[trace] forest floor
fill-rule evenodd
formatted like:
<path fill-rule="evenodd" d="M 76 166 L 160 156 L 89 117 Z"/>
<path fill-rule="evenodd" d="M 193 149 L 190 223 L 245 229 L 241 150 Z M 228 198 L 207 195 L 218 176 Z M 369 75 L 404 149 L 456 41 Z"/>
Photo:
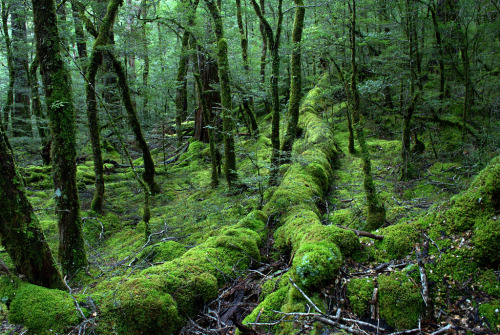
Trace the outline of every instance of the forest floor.
<path fill-rule="evenodd" d="M 151 235 L 145 238 L 145 224 L 141 222 L 143 195 L 132 169 L 111 163 L 106 164 L 106 191 L 105 214 L 98 214 L 89 210 L 94 188 L 93 162 L 88 157 L 79 163 L 77 177 L 89 265 L 85 274 L 81 273 L 69 282 L 74 291 L 91 295 L 98 284 L 117 276 L 129 277 L 146 268 L 169 261 L 223 229 L 235 224 L 252 210 L 260 208 L 274 190 L 267 187 L 268 158 L 270 154 L 269 127 L 261 126 L 261 137 L 240 136 L 236 138 L 237 160 L 241 181 L 248 187 L 236 193 L 227 191 L 224 181 L 217 189 L 210 189 L 210 166 L 208 145 L 194 141 L 175 163 L 163 165 L 164 155 L 159 141 L 152 146 L 162 193 L 153 198 L 151 204 Z M 431 129 L 420 135 L 426 146 L 425 152 L 414 155 L 414 179 L 408 182 L 399 181 L 400 147 L 399 134 L 385 127 L 383 119 L 367 121 L 366 133 L 372 159 L 372 169 L 379 196 L 388 211 L 386 225 L 373 234 L 393 234 L 391 227 L 416 220 L 425 213 L 437 211 L 455 195 L 467 189 L 474 177 L 485 165 L 476 150 L 468 145 L 444 144 L 451 141 L 458 131 Z M 234 272 L 232 281 L 222 288 L 218 297 L 183 329 L 182 334 L 232 334 L 235 329 L 230 319 L 234 313 L 241 321 L 260 301 L 261 287 L 267 279 L 283 275 L 292 261 L 273 247 L 273 235 L 269 239 L 261 249 L 262 262 L 246 273 Z M 341 153 L 338 157 L 328 195 L 322 201 L 322 224 L 363 229 L 365 201 L 360 154 L 347 154 L 348 134 L 342 104 L 336 104 L 322 115 L 331 128 Z M 382 274 L 389 274 L 404 269 L 410 279 L 418 273 L 415 255 L 416 242 L 403 245 L 397 257 L 378 241 L 363 236 L 361 240 L 362 250 L 356 257 L 346 260 L 336 281 L 322 290 L 321 296 L 328 311 L 340 306 L 345 318 L 370 320 L 370 315 L 358 311 L 349 302 L 349 283 L 355 279 L 372 279 Z M 476 292 L 481 277 L 492 276 L 492 271 L 478 265 L 468 273 L 451 273 L 442 279 L 450 290 L 441 298 L 439 317 L 434 326 L 424 330 L 431 332 L 451 323 L 458 332 L 493 333 L 499 329 L 479 311 L 480 303 L 487 301 L 493 305 L 498 302 L 498 281 L 489 294 Z M 37 166 L 25 166 L 21 170 L 26 180 L 28 193 L 52 250 L 57 250 L 58 236 L 50 168 Z M 458 250 L 471 245 L 470 231 L 444 238 L 440 249 Z M 314 319 L 296 320 L 296 333 L 308 333 L 314 326 Z M 105 159 L 121 163 L 122 157 L 111 147 L 105 154 Z M 5 324 L 7 313 L 3 312 L 3 333 L 15 334 L 22 330 Z M 254 327 L 256 334 L 275 333 L 274 325 Z M 166 247 L 168 240 L 182 244 L 182 250 L 173 251 Z M 335 327 L 325 325 L 321 334 L 332 334 Z M 91 148 L 84 148 L 81 153 L 84 158 Z M 135 155 L 137 167 L 143 160 Z M 452 272 L 461 265 L 449 265 Z M 421 230 L 415 239 L 422 242 Z M 405 238 L 404 231 L 394 233 Z"/>

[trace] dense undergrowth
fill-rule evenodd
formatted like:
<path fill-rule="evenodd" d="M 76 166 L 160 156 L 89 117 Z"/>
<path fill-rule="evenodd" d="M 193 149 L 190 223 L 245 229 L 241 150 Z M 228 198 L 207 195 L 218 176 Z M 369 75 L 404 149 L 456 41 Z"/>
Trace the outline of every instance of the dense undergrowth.
<path fill-rule="evenodd" d="M 157 166 L 162 193 L 152 198 L 150 227 L 153 234 L 145 238 L 141 212 L 142 190 L 130 168 L 107 163 L 105 214 L 100 215 L 89 210 L 94 186 L 92 160 L 81 160 L 77 173 L 89 266 L 67 282 L 73 289 L 71 294 L 27 284 L 12 274 L 1 277 L 2 318 L 13 324 L 20 324 L 33 333 L 65 333 L 85 330 L 103 334 L 151 334 L 190 333 L 188 321 L 237 283 L 250 277 L 255 294 L 239 300 L 246 305 L 235 314 L 257 333 L 284 334 L 309 333 L 320 334 L 342 328 L 348 332 L 381 332 L 418 328 L 431 332 L 449 324 L 458 332 L 500 332 L 499 235 L 500 161 L 498 149 L 477 147 L 463 141 L 460 130 L 436 125 L 419 135 L 426 149 L 414 155 L 415 178 L 409 182 L 399 182 L 400 149 L 399 131 L 386 125 L 394 115 L 367 118 L 367 140 L 371 152 L 375 184 L 387 211 L 387 223 L 374 234 L 385 236 L 382 240 L 356 236 L 355 232 L 340 227 L 364 229 L 365 207 L 360 156 L 347 154 L 347 125 L 344 117 L 346 104 L 331 100 L 328 78 L 324 77 L 303 99 L 300 122 L 301 136 L 295 144 L 292 164 L 281 167 L 282 179 L 278 187 L 267 188 L 270 147 L 268 118 L 261 119 L 259 138 L 242 136 L 237 138 L 239 175 L 246 188 L 227 190 L 224 184 L 211 190 L 208 144 L 193 142 L 175 163 Z M 50 167 L 27 166 L 22 169 L 29 195 L 52 249 L 57 250 L 57 230 Z M 105 159 L 120 161 L 121 157 L 112 146 L 105 146 Z M 338 309 L 344 319 L 370 321 L 375 327 L 334 319 Z M 208 322 L 197 323 L 197 332 L 211 332 Z M 155 161 L 162 161 L 163 152 L 155 148 Z M 429 288 L 429 301 L 424 304 L 423 287 Z M 426 271 L 427 284 L 422 285 L 421 269 Z M 234 330 L 233 322 L 227 322 L 226 332 Z M 248 270 L 263 269 L 258 276 Z M 140 167 L 141 158 L 133 163 Z"/>

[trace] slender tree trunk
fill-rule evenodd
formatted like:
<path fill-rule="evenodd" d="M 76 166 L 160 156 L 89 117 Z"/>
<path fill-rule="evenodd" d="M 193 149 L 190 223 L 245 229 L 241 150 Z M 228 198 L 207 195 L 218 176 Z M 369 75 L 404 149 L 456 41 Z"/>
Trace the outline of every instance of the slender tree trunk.
<path fill-rule="evenodd" d="M 152 114 L 148 111 L 149 95 L 148 84 L 148 80 L 150 68 L 150 63 L 148 47 L 147 27 L 146 23 L 143 23 L 141 31 L 142 35 L 143 51 L 143 56 L 144 66 L 142 76 L 142 96 L 143 100 L 142 109 L 142 115 L 146 120 L 150 119 L 150 114 Z M 147 19 L 147 9 L 148 9 L 146 0 L 142 0 L 141 3 L 141 10 L 143 19 Z"/>
<path fill-rule="evenodd" d="M 38 133 L 40 137 L 42 145 L 45 148 L 48 144 L 50 140 L 50 136 L 48 128 L 47 129 L 48 124 L 46 115 L 44 114 L 40 97 L 37 72 L 39 64 L 37 56 L 35 58 L 30 66 L 29 75 L 29 83 L 31 88 L 31 92 L 32 110 L 35 116 L 37 121 L 37 125 Z M 42 157 L 44 165 L 50 165 L 50 155 L 48 161 L 42 150 Z"/>
<path fill-rule="evenodd" d="M 223 125 L 224 159 L 225 157 L 224 168 L 224 172 L 229 188 L 238 181 L 238 176 L 236 170 L 236 158 L 235 154 L 234 141 L 232 113 L 232 101 L 229 76 L 229 65 L 227 51 L 227 41 L 224 37 L 223 24 L 219 9 L 213 0 L 205 0 L 206 4 L 214 22 L 218 49 L 217 54 L 219 77 L 221 88 L 222 113 Z"/>
<path fill-rule="evenodd" d="M 14 70 L 14 75 L 15 79 L 14 86 L 14 102 L 12 116 L 12 124 L 13 134 L 16 138 L 24 136 L 31 137 L 30 96 L 30 90 L 28 78 L 28 73 L 29 69 L 27 47 L 26 13 L 24 6 L 21 2 L 16 0 L 11 4 L 11 20 L 12 38 L 11 42 L 12 50 L 12 62 Z"/>
<path fill-rule="evenodd" d="M 240 35 L 240 39 L 242 52 L 243 65 L 245 74 L 245 81 L 248 81 L 250 69 L 249 65 L 248 56 L 248 42 L 247 33 L 244 28 L 242 17 L 241 0 L 236 0 L 237 20 Z M 250 131 L 256 136 L 259 132 L 258 125 L 253 111 L 252 104 L 251 100 L 249 96 L 245 94 L 242 100 L 242 104 L 250 122 Z"/>
<path fill-rule="evenodd" d="M 82 21 L 80 16 L 80 12 L 83 11 L 83 5 L 78 1 L 71 1 L 72 12 L 73 14 L 74 26 L 76 39 L 78 55 L 78 60 L 81 67 L 84 73 L 86 72 L 87 51 L 87 47 L 85 35 Z"/>
<path fill-rule="evenodd" d="M 184 31 L 181 43 L 181 53 L 178 67 L 177 72 L 176 80 L 177 84 L 176 93 L 175 103 L 176 107 L 176 124 L 177 144 L 179 148 L 182 144 L 183 140 L 183 135 L 182 122 L 186 120 L 188 104 L 187 99 L 187 74 L 189 59 L 188 51 L 189 45 L 190 34 L 188 31 Z"/>
<path fill-rule="evenodd" d="M 80 216 L 80 208 L 76 184 L 76 139 L 75 112 L 73 104 L 69 72 L 65 69 L 64 62 L 61 56 L 59 46 L 61 42 L 59 36 L 54 0 L 32 0 L 33 8 L 37 57 L 40 61 L 40 71 L 43 79 L 48 113 L 50 122 L 52 141 L 53 176 L 57 209 L 59 218 L 58 222 L 59 232 L 59 259 L 64 273 L 74 273 L 78 268 L 86 266 L 87 262 L 82 233 L 82 224 Z"/>
<path fill-rule="evenodd" d="M 12 109 L 14 100 L 14 92 L 15 74 L 12 56 L 12 48 L 8 26 L 9 7 L 4 0 L 1 2 L 2 10 L 2 26 L 3 30 L 6 49 L 8 70 L 9 76 L 9 83 L 5 105 L 4 105 L 2 118 L 3 120 L 3 125 L 5 129 L 8 129 L 9 121 L 9 117 L 12 113 Z"/>
<path fill-rule="evenodd" d="M 61 275 L 57 268 L 34 211 L 25 194 L 22 178 L 17 171 L 12 152 L 5 133 L 0 129 L 0 173 L 2 177 L 0 181 L 0 238 L 14 265 L 16 272 L 23 275 L 28 282 L 50 288 L 65 290 Z"/>
<path fill-rule="evenodd" d="M 290 162 L 293 144 L 296 136 L 301 96 L 301 49 L 300 45 L 301 41 L 303 28 L 304 24 L 305 8 L 302 0 L 294 0 L 296 6 L 292 36 L 292 50 L 290 70 L 291 79 L 290 83 L 289 116 L 289 120 L 284 140 L 281 149 L 284 162 Z"/>
<path fill-rule="evenodd" d="M 436 47 L 438 51 L 438 56 L 439 72 L 440 78 L 439 93 L 438 97 L 440 101 L 444 100 L 446 80 L 445 79 L 445 71 L 444 58 L 443 45 L 441 35 L 441 31 L 438 23 L 435 5 L 433 2 L 429 7 L 431 13 L 434 30 L 436 42 Z"/>
<path fill-rule="evenodd" d="M 371 167 L 371 162 L 369 150 L 365 139 L 363 127 L 361 123 L 360 100 L 357 84 L 356 42 L 355 36 L 356 22 L 356 0 L 352 0 L 352 4 L 351 39 L 351 65 L 352 69 L 351 82 L 352 110 L 354 125 L 358 142 L 360 147 L 363 164 L 364 182 L 363 184 L 367 201 L 368 213 L 364 230 L 369 231 L 375 230 L 384 224 L 386 215 L 385 208 L 379 201 L 376 191 L 372 176 Z"/>
<path fill-rule="evenodd" d="M 264 23 L 260 22 L 259 28 L 261 33 L 262 43 L 261 53 L 260 64 L 260 83 L 263 84 L 265 83 L 265 79 L 266 61 L 268 45 L 268 40 L 266 34 L 266 29 Z M 260 9 L 262 13 L 263 17 L 265 14 L 265 0 L 260 0 Z"/>
<path fill-rule="evenodd" d="M 257 4 L 256 0 L 252 0 L 252 4 L 261 24 L 264 28 L 270 48 L 272 60 L 272 64 L 270 82 L 271 97 L 273 110 L 272 121 L 271 146 L 272 147 L 269 184 L 271 186 L 277 185 L 280 162 L 281 151 L 280 150 L 280 116 L 279 85 L 280 59 L 279 51 L 283 16 L 282 7 L 282 0 L 278 0 L 278 18 L 275 36 L 270 25 L 264 16 L 263 8 Z M 263 5 L 263 0 L 260 4 Z"/>

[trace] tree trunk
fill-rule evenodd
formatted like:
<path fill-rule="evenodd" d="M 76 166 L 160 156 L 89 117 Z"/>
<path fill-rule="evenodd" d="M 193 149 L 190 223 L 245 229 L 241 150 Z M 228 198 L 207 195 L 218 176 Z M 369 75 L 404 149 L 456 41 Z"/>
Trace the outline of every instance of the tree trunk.
<path fill-rule="evenodd" d="M 47 127 L 48 125 L 47 119 L 45 114 L 44 114 L 40 97 L 37 72 L 39 64 L 37 56 L 35 58 L 30 66 L 29 75 L 29 83 L 31 88 L 31 92 L 32 110 L 36 118 L 37 122 L 37 127 L 39 136 L 40 136 L 42 147 L 44 147 L 49 144 L 50 139 L 50 135 Z M 50 165 L 50 154 L 48 161 L 42 150 L 42 157 L 44 165 Z"/>
<path fill-rule="evenodd" d="M 213 0 L 205 0 L 209 11 L 212 16 L 214 22 L 217 41 L 217 54 L 219 77 L 221 86 L 221 90 L 223 129 L 224 153 L 225 162 L 224 163 L 224 172 L 229 188 L 239 179 L 236 171 L 236 161 L 234 143 L 232 112 L 232 102 L 229 75 L 229 65 L 227 51 L 228 50 L 227 41 L 224 37 L 223 24 L 219 9 Z"/>
<path fill-rule="evenodd" d="M 37 57 L 40 61 L 40 70 L 44 86 L 52 139 L 52 149 L 53 175 L 57 210 L 59 218 L 58 222 L 59 232 L 59 258 L 64 274 L 73 273 L 79 268 L 87 265 L 82 232 L 82 224 L 80 216 L 80 208 L 76 184 L 76 141 L 75 112 L 72 99 L 72 93 L 69 74 L 65 68 L 59 47 L 60 43 L 54 0 L 32 0 L 33 8 Z"/>
<path fill-rule="evenodd" d="M 12 56 L 12 48 L 8 26 L 9 6 L 7 6 L 6 2 L 3 0 L 1 4 L 2 8 L 2 25 L 4 36 L 6 48 L 8 70 L 9 76 L 9 84 L 7 92 L 6 102 L 3 108 L 3 113 L 2 117 L 3 121 L 3 126 L 7 131 L 9 123 L 9 116 L 11 116 L 14 99 L 14 92 L 15 74 Z"/>
<path fill-rule="evenodd" d="M 16 137 L 32 137 L 31 128 L 30 105 L 30 89 L 28 79 L 29 63 L 28 65 L 26 16 L 26 12 L 23 4 L 17 0 L 11 4 L 11 22 L 12 38 L 11 42 L 12 52 L 12 61 L 15 79 L 14 86 L 14 102 L 12 114 L 12 123 L 13 135 Z"/>
<path fill-rule="evenodd" d="M 359 92 L 357 86 L 357 74 L 356 51 L 355 27 L 356 23 L 356 0 L 352 0 L 352 5 L 351 38 L 351 65 L 352 69 L 351 82 L 352 112 L 353 120 L 357 138 L 360 147 L 363 164 L 364 181 L 363 184 L 367 201 L 368 211 L 366 222 L 364 230 L 371 231 L 379 228 L 384 224 L 386 215 L 385 207 L 379 202 L 372 176 L 370 154 L 365 140 L 363 127 L 361 123 L 360 101 Z"/>
<path fill-rule="evenodd" d="M 288 114 L 289 114 L 289 121 L 287 127 L 287 129 L 281 149 L 282 151 L 283 162 L 290 163 L 293 144 L 296 136 L 301 96 L 301 49 L 300 45 L 302 37 L 302 33 L 304 24 L 305 8 L 302 0 L 294 0 L 296 6 L 292 36 L 292 49 L 290 71 L 291 80 L 290 83 L 290 94 Z"/>
<path fill-rule="evenodd" d="M 0 181 L 0 238 L 14 265 L 16 272 L 25 276 L 27 281 L 33 284 L 50 288 L 66 290 L 60 273 L 57 268 L 34 211 L 25 194 L 22 179 L 15 166 L 13 155 L 4 132 L 0 129 L 0 173 L 2 177 Z"/>
<path fill-rule="evenodd" d="M 182 122 L 186 120 L 188 104 L 187 99 L 187 74 L 189 59 L 188 51 L 189 47 L 189 42 L 190 34 L 188 31 L 184 31 L 181 44 L 181 53 L 178 67 L 177 71 L 176 82 L 177 87 L 176 90 L 176 96 L 175 100 L 176 110 L 176 124 L 177 144 L 179 148 L 182 145 L 183 139 Z"/>
<path fill-rule="evenodd" d="M 82 21 L 80 17 L 80 13 L 83 9 L 81 3 L 77 1 L 71 1 L 71 4 L 74 22 L 74 26 L 77 46 L 78 56 L 78 62 L 82 68 L 83 72 L 86 73 L 87 48 L 84 30 Z"/>
<path fill-rule="evenodd" d="M 266 34 L 266 29 L 264 24 L 261 20 L 259 27 L 261 34 L 262 41 L 262 45 L 260 63 L 260 83 L 263 84 L 265 83 L 265 78 L 266 60 L 268 45 L 268 40 Z M 265 14 L 265 0 L 260 0 L 260 9 L 262 13 L 263 17 Z"/>
<path fill-rule="evenodd" d="M 274 186 L 278 184 L 278 176 L 280 164 L 280 158 L 281 154 L 280 147 L 280 117 L 279 84 L 280 59 L 279 52 L 283 16 L 282 7 L 282 0 L 278 0 L 278 18 L 275 36 L 270 25 L 264 16 L 263 8 L 257 4 L 256 0 L 252 0 L 252 4 L 259 19 L 264 28 L 270 48 L 272 59 L 272 63 L 270 83 L 270 87 L 273 111 L 272 122 L 271 144 L 272 150 L 270 162 L 270 170 L 269 185 Z"/>

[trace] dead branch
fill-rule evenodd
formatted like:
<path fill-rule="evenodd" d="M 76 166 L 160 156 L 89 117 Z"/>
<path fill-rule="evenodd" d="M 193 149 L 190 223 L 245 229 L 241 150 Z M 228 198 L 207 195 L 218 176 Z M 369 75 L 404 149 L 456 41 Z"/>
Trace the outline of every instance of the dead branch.
<path fill-rule="evenodd" d="M 431 335 L 436 335 L 441 334 L 453 328 L 454 327 L 450 324 L 446 325 L 448 326 L 443 327 L 436 331 L 430 334 Z"/>
<path fill-rule="evenodd" d="M 355 229 L 346 227 L 345 226 L 337 225 L 337 227 L 348 230 L 353 231 L 357 236 L 361 236 L 371 238 L 377 240 L 382 241 L 384 237 L 383 235 L 379 235 L 373 234 L 368 232 Z"/>

